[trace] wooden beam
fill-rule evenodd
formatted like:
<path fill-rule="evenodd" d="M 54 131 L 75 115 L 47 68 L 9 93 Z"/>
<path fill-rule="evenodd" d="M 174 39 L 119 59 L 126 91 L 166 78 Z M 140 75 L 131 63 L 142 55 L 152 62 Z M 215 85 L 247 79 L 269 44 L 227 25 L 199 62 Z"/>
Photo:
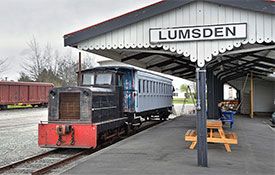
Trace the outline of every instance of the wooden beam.
<path fill-rule="evenodd" d="M 271 45 L 271 46 L 255 47 L 255 48 L 242 49 L 229 52 L 227 52 L 221 55 L 227 55 L 240 54 L 252 52 L 257 52 L 265 50 L 271 50 L 275 49 L 275 45 Z"/>
<path fill-rule="evenodd" d="M 217 63 L 210 65 L 212 66 L 207 69 L 210 71 L 211 71 L 217 68 L 222 65 L 227 64 L 225 63 L 230 63 L 236 60 L 238 60 L 243 57 L 248 56 L 246 55 L 241 55 L 233 57 L 231 56 L 224 56 L 220 59 L 224 58 L 223 57 L 228 59 L 224 60 L 221 60 L 219 63 L 217 60 Z"/>
<path fill-rule="evenodd" d="M 233 68 L 225 71 L 219 72 L 217 75 L 218 78 L 221 78 L 225 76 L 230 73 L 235 72 L 237 72 L 246 68 L 251 68 L 254 64 L 250 62 L 248 62 L 238 67 Z"/>
<path fill-rule="evenodd" d="M 187 68 L 188 69 L 184 69 L 184 70 L 172 73 L 172 75 L 182 75 L 189 72 L 194 71 L 195 71 L 195 69 L 191 69 Z"/>
<path fill-rule="evenodd" d="M 221 82 L 226 82 L 239 78 L 246 76 L 248 72 L 249 74 L 250 70 L 245 70 L 247 71 L 240 71 L 236 72 L 232 75 L 225 77 L 221 79 L 223 81 Z M 257 78 L 255 77 L 260 78 L 262 77 L 259 77 L 263 75 L 262 74 L 256 73 L 254 73 L 254 77 Z"/>
<path fill-rule="evenodd" d="M 126 62 L 126 61 L 134 59 L 139 60 L 144 58 L 147 57 L 154 55 L 155 54 L 149 53 L 138 53 L 140 54 L 136 54 L 125 58 L 121 59 L 121 62 Z"/>
<path fill-rule="evenodd" d="M 161 71 L 163 73 L 169 71 L 174 71 L 182 68 L 186 68 L 182 65 L 178 65 L 170 68 L 167 68 Z"/>
<path fill-rule="evenodd" d="M 270 63 L 273 64 L 275 64 L 275 59 L 269 57 L 256 55 L 254 54 L 253 54 L 249 56 L 254 57 L 259 59 L 259 61 Z"/>
<path fill-rule="evenodd" d="M 147 66 L 146 69 L 149 69 L 155 67 L 159 67 L 166 66 L 170 64 L 174 63 L 174 60 L 170 59 L 168 60 L 154 64 Z"/>

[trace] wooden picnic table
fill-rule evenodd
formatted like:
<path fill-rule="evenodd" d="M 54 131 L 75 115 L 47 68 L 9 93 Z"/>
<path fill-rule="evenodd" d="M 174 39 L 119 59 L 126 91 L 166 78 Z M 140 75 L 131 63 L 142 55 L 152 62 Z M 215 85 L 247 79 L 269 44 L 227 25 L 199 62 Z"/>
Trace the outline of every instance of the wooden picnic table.
<path fill-rule="evenodd" d="M 233 132 L 224 132 L 223 128 L 222 127 L 222 121 L 218 120 L 207 120 L 207 129 L 209 129 L 209 131 L 207 134 L 207 142 L 216 143 L 223 143 L 227 152 L 231 152 L 230 144 L 236 144 L 238 143 L 237 138 L 237 134 Z M 192 142 L 189 148 L 192 149 L 194 149 L 197 143 L 197 135 L 195 130 L 191 129 L 190 129 L 186 132 L 185 137 L 185 141 L 190 141 Z"/>

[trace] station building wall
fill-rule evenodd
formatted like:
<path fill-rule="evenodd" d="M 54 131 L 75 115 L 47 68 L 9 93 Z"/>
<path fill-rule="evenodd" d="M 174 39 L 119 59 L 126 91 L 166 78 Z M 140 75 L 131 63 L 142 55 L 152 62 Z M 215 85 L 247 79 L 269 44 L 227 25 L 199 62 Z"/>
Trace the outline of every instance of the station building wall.
<path fill-rule="evenodd" d="M 254 82 L 254 112 L 275 112 L 275 81 L 263 80 L 255 79 Z M 241 78 L 241 79 L 234 80 L 229 82 L 229 84 L 233 86 L 237 89 L 241 91 L 243 87 L 244 81 L 245 83 L 245 78 Z M 250 97 L 250 79 L 248 79 L 244 92 L 246 97 Z M 250 99 L 248 100 L 243 100 L 247 103 L 250 103 Z M 242 106 L 250 106 L 250 104 L 245 104 Z"/>

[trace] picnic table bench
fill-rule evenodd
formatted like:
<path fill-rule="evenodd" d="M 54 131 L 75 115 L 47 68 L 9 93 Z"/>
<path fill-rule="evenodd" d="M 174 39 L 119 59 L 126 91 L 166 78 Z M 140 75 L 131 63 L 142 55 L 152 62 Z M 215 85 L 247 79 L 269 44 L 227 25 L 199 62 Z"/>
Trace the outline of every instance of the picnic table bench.
<path fill-rule="evenodd" d="M 238 143 L 237 138 L 237 134 L 233 132 L 224 132 L 223 128 L 222 127 L 222 121 L 218 120 L 207 120 L 207 127 L 209 130 L 209 132 L 207 134 L 207 142 L 216 143 L 223 143 L 227 152 L 231 152 L 230 144 L 236 144 Z M 185 141 L 190 141 L 192 142 L 189 148 L 192 149 L 194 149 L 197 143 L 197 134 L 195 130 L 191 129 L 190 129 L 186 132 L 185 137 Z"/>

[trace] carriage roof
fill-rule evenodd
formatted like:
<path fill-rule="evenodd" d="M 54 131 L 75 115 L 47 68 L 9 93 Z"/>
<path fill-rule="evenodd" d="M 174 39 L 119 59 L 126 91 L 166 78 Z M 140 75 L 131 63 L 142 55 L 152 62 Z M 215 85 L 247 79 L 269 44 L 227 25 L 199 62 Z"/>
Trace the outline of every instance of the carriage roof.
<path fill-rule="evenodd" d="M 117 72 L 121 72 L 121 73 L 126 70 L 140 71 L 143 72 L 151 74 L 157 76 L 171 80 L 172 80 L 172 79 L 165 76 L 154 73 L 153 73 L 150 71 L 144 70 L 142 69 L 129 66 L 97 66 L 99 67 L 89 68 L 91 69 L 86 69 L 81 71 L 82 73 L 89 72 L 100 71 L 104 72 L 105 71 L 117 73 Z"/>

